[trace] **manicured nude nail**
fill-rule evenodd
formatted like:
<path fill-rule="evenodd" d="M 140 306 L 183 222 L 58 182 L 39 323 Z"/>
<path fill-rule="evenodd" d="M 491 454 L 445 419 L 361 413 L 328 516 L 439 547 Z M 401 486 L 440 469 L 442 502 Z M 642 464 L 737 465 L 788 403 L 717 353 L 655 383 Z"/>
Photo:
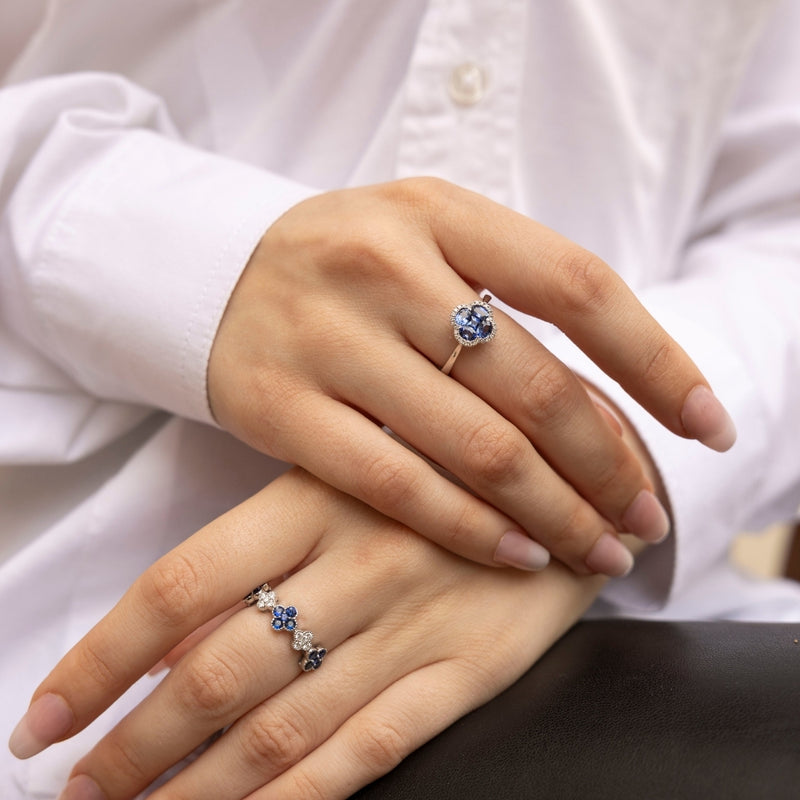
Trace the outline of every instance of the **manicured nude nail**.
<path fill-rule="evenodd" d="M 57 800 L 107 800 L 105 795 L 96 783 L 88 775 L 78 775 L 70 780 Z"/>
<path fill-rule="evenodd" d="M 510 531 L 501 538 L 494 555 L 494 560 L 499 563 L 529 571 L 538 571 L 544 569 L 550 561 L 550 553 L 541 545 L 520 532 Z"/>
<path fill-rule="evenodd" d="M 60 695 L 49 693 L 41 696 L 31 705 L 12 733 L 9 742 L 9 749 L 17 758 L 26 759 L 40 752 L 69 732 L 74 723 L 74 715 L 64 699 Z"/>
<path fill-rule="evenodd" d="M 622 522 L 627 531 L 650 543 L 659 543 L 668 535 L 670 528 L 670 521 L 667 512 L 654 494 L 646 490 L 641 490 L 622 516 Z"/>
<path fill-rule="evenodd" d="M 594 545 L 585 560 L 586 565 L 594 572 L 612 577 L 624 577 L 632 570 L 634 563 L 633 557 L 629 550 L 611 533 L 603 533 Z"/>
<path fill-rule="evenodd" d="M 681 412 L 681 419 L 686 433 L 695 438 L 710 448 L 720 452 L 728 450 L 734 443 L 736 439 L 736 429 L 733 421 L 728 413 L 710 389 L 702 385 L 697 385 L 689 392 Z"/>

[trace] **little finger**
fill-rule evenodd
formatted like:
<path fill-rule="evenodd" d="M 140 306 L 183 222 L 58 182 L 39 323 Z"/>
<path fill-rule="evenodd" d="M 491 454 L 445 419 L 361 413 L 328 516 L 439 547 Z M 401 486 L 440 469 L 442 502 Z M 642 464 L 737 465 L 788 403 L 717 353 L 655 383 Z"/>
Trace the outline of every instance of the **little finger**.
<path fill-rule="evenodd" d="M 412 672 L 385 689 L 379 696 L 350 718 L 329 738 L 302 760 L 262 788 L 250 794 L 246 800 L 284 800 L 288 798 L 343 800 L 360 788 L 388 772 L 413 751 L 504 687 L 494 687 L 484 694 L 475 692 L 473 682 L 463 675 L 463 666 L 451 661 L 441 661 Z"/>

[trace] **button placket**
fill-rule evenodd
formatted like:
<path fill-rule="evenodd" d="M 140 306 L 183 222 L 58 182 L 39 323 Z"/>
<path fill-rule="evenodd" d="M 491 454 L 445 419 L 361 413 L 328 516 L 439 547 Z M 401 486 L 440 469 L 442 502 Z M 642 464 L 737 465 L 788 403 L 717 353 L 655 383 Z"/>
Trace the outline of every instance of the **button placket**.
<path fill-rule="evenodd" d="M 409 68 L 397 154 L 396 176 L 435 175 L 483 194 L 500 203 L 508 204 L 511 198 L 510 182 L 515 126 L 518 116 L 527 6 L 527 0 L 486 0 L 478 5 L 465 0 L 431 0 Z"/>

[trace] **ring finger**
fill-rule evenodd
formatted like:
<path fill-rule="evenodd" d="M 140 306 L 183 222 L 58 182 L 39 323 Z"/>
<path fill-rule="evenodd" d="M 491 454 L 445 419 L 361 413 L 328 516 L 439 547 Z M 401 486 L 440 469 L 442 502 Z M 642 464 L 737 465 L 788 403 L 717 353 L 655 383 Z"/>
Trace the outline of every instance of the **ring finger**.
<path fill-rule="evenodd" d="M 286 629 L 274 630 L 271 622 L 285 605 L 259 613 L 253 608 L 237 613 L 189 652 L 142 703 L 115 727 L 74 767 L 73 774 L 90 776 L 109 800 L 133 796 L 209 738 L 213 733 L 228 726 L 298 677 L 297 655 L 301 652 L 293 649 L 293 634 Z M 363 603 L 364 584 L 351 590 L 332 584 L 324 555 L 279 586 L 279 601 L 288 604 L 296 598 L 305 598 L 296 620 L 299 630 L 316 629 L 324 632 L 324 644 L 332 650 L 383 612 L 379 590 L 370 593 L 371 603 Z M 337 606 L 349 609 L 347 614 L 335 614 L 326 600 L 336 592 Z M 308 682 L 316 677 L 300 676 Z M 313 644 L 322 647 L 318 636 Z"/>

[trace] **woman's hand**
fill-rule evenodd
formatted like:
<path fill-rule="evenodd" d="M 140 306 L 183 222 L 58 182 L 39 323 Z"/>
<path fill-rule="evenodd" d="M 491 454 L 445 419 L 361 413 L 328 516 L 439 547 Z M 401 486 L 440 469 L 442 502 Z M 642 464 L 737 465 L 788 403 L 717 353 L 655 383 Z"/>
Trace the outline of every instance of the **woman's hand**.
<path fill-rule="evenodd" d="M 226 730 L 212 746 L 152 795 L 157 800 L 237 800 L 257 791 L 255 798 L 343 797 L 392 768 L 401 758 L 462 715 L 500 692 L 526 670 L 582 612 L 600 587 L 602 577 L 577 577 L 556 563 L 538 574 L 488 569 L 455 556 L 296 468 L 190 538 L 145 572 L 110 613 L 60 663 L 36 691 L 32 707 L 16 735 L 16 751 L 23 755 L 77 733 L 174 647 L 204 624 L 205 639 L 195 635 L 187 652 L 148 697 L 77 764 L 65 798 L 129 799 L 219 730 Z M 291 572 L 275 589 L 281 604 L 297 606 L 299 626 L 330 651 L 317 672 L 300 673 L 290 633 L 270 628 L 271 613 L 244 607 L 240 600 L 250 587 Z M 219 624 L 221 612 L 239 607 Z"/>
<path fill-rule="evenodd" d="M 538 542 L 578 573 L 622 574 L 629 559 L 613 533 L 627 530 L 651 542 L 666 534 L 669 523 L 637 461 L 607 424 L 574 375 L 521 327 L 498 311 L 496 341 L 462 352 L 449 378 L 439 370 L 455 347 L 449 316 L 455 306 L 475 300 L 481 285 L 526 312 L 555 323 L 669 429 L 722 449 L 733 441 L 731 422 L 690 359 L 648 314 L 619 277 L 596 257 L 530 220 L 476 195 L 438 180 L 417 179 L 320 195 L 295 206 L 267 231 L 234 292 L 215 341 L 209 366 L 209 398 L 218 423 L 257 449 L 298 465 L 449 549 L 483 563 L 504 563 L 530 569 L 542 568 L 549 558 Z M 383 424 L 415 449 L 459 478 L 471 491 L 456 486 L 381 429 Z"/>

